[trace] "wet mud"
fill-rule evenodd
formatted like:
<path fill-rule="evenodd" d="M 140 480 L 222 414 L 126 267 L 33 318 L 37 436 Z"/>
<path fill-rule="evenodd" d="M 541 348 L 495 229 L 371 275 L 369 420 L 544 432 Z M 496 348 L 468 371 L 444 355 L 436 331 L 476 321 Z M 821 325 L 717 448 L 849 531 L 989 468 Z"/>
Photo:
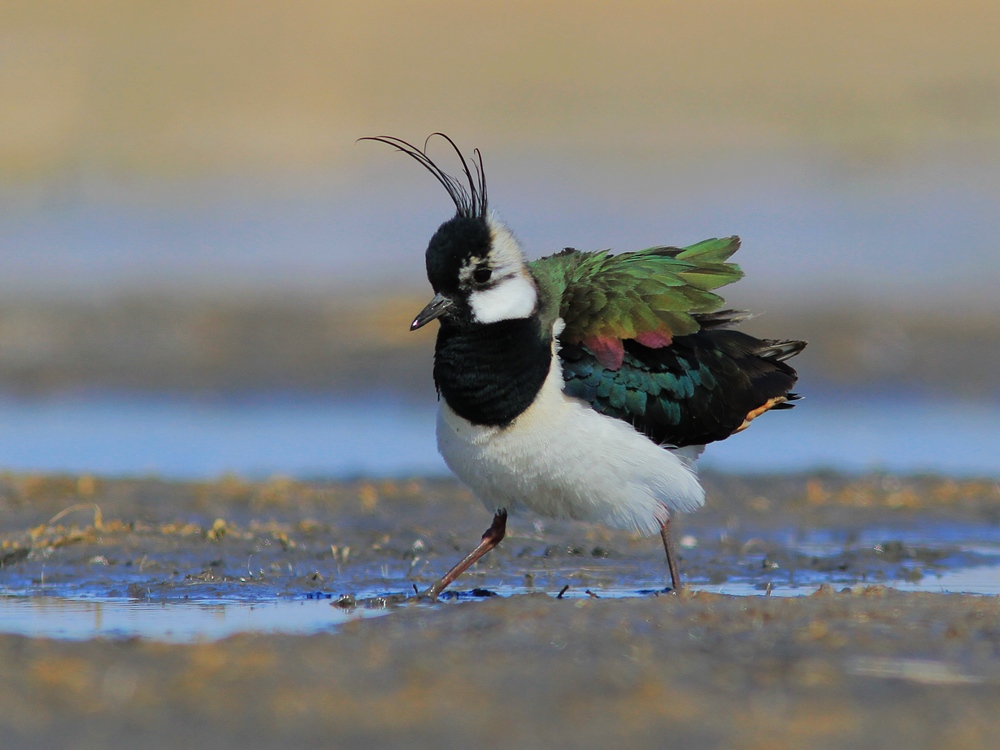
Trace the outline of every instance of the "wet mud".
<path fill-rule="evenodd" d="M 83 477 L 5 476 L 0 479 L 0 593 L 4 602 L 94 600 L 178 607 L 198 603 L 301 601 L 329 608 L 330 617 L 302 635 L 255 632 L 170 643 L 148 631 L 77 640 L 0 634 L 0 725 L 5 747 L 176 746 L 211 741 L 216 747 L 469 747 L 627 746 L 632 747 L 991 747 L 1000 741 L 1000 599 L 943 593 L 956 571 L 1000 569 L 1000 483 L 930 477 L 812 475 L 747 477 L 708 474 L 709 507 L 677 521 L 688 593 L 670 595 L 659 541 L 570 522 L 512 519 L 504 544 L 454 585 L 454 596 L 433 606 L 398 601 L 425 587 L 477 541 L 490 516 L 455 483 L 440 481 L 316 483 L 222 481 L 190 484 Z M 364 607 L 385 608 L 385 616 L 358 618 Z"/>

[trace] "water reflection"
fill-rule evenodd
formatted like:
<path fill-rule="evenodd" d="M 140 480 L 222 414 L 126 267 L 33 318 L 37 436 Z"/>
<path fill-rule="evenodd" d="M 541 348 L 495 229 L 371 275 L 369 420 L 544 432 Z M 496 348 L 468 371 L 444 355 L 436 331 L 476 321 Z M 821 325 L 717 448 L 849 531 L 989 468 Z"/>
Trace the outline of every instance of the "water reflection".
<path fill-rule="evenodd" d="M 436 451 L 434 433 L 435 405 L 380 393 L 361 398 L 267 396 L 237 400 L 199 400 L 146 396 L 94 395 L 31 400 L 0 399 L 0 467 L 8 470 L 85 472 L 114 475 L 156 474 L 169 479 L 211 478 L 230 471 L 252 479 L 281 473 L 298 477 L 442 475 L 448 472 Z M 752 429 L 708 449 L 702 465 L 720 470 L 766 472 L 827 468 L 844 471 L 939 472 L 962 475 L 999 476 L 1000 404 L 910 399 L 853 400 L 824 393 L 811 393 L 793 412 L 769 415 L 755 422 Z"/>

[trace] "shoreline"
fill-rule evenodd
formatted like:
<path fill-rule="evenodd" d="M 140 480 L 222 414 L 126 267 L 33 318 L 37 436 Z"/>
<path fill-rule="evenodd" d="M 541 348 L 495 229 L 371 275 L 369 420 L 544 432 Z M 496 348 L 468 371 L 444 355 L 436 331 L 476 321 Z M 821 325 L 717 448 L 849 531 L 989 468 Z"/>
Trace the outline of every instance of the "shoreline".
<path fill-rule="evenodd" d="M 81 392 L 170 394 L 212 398 L 267 392 L 348 395 L 362 390 L 394 392 L 410 398 L 433 398 L 430 377 L 434 331 L 409 332 L 411 316 L 425 304 L 424 295 L 402 293 L 269 295 L 263 292 L 239 296 L 219 291 L 183 293 L 162 292 L 109 294 L 93 300 L 9 299 L 0 303 L 0 392 L 14 397 L 38 397 Z M 995 374 L 1000 368 L 1000 341 L 994 309 L 942 310 L 859 304 L 847 299 L 812 307 L 766 305 L 744 300 L 740 304 L 766 311 L 740 327 L 753 335 L 808 339 L 809 349 L 797 360 L 802 386 L 874 395 L 902 393 L 995 400 L 1000 397 Z"/>

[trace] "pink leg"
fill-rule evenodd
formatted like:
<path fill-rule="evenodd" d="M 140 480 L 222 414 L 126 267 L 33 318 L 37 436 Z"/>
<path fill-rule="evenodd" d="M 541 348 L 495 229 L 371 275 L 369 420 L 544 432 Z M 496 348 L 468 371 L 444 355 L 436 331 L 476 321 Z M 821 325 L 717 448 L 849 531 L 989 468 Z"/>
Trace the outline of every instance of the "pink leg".
<path fill-rule="evenodd" d="M 680 592 L 682 587 L 680 574 L 677 565 L 677 556 L 671 533 L 670 520 L 668 519 L 661 525 L 661 535 L 666 555 L 671 581 L 672 592 L 676 594 Z"/>
<path fill-rule="evenodd" d="M 436 599 L 441 592 L 473 564 L 498 545 L 505 535 L 506 530 L 507 510 L 501 509 L 496 512 L 491 527 L 483 534 L 480 544 L 471 552 L 424 592 L 420 594 L 420 598 Z"/>

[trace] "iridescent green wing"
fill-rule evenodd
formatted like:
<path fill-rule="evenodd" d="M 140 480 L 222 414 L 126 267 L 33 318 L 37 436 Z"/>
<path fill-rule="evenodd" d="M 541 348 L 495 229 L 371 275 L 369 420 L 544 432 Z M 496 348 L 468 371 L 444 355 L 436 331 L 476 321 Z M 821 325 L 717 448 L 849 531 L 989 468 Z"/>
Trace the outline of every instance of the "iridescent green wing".
<path fill-rule="evenodd" d="M 724 300 L 712 291 L 743 276 L 738 266 L 727 261 L 740 244 L 733 238 L 707 240 L 684 249 L 660 247 L 621 255 L 567 251 L 531 264 L 543 298 L 542 321 L 550 325 L 558 315 L 566 322 L 560 355 L 566 393 L 587 402 L 600 413 L 626 421 L 658 443 L 677 446 L 700 445 L 722 439 L 743 428 L 764 411 L 791 407 L 796 372 L 784 362 L 805 347 L 804 342 L 761 340 L 730 328 L 745 316 L 733 310 L 720 310 Z"/>
<path fill-rule="evenodd" d="M 723 299 L 711 291 L 742 278 L 738 265 L 726 261 L 739 248 L 739 237 L 734 237 L 706 240 L 686 248 L 660 247 L 615 255 L 605 252 L 584 253 L 569 249 L 530 264 L 545 301 L 542 317 L 549 321 L 561 316 L 567 325 L 561 337 L 564 343 L 585 345 L 606 368 L 617 369 L 622 365 L 624 354 L 623 341 L 632 339 L 649 348 L 668 347 L 675 337 L 695 333 L 701 327 L 693 314 L 713 311 L 722 307 Z"/>

